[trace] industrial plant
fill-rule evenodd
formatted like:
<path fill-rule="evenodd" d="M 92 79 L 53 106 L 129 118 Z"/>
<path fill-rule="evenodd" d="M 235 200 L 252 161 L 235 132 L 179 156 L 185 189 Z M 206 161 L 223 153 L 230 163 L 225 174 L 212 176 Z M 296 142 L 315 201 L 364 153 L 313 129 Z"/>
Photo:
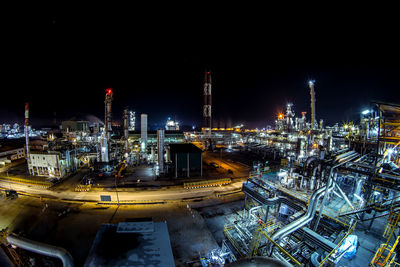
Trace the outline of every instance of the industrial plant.
<path fill-rule="evenodd" d="M 62 121 L 59 128 L 51 129 L 35 134 L 30 123 L 30 103 L 25 104 L 24 135 L 18 126 L 3 125 L 0 131 L 2 135 L 0 151 L 0 186 L 3 202 L 13 206 L 18 201 L 37 203 L 39 215 L 45 217 L 52 208 L 58 212 L 50 219 L 61 223 L 54 223 L 39 231 L 33 224 L 29 227 L 15 226 L 18 216 L 9 221 L 0 216 L 0 266 L 149 266 L 257 266 L 331 266 L 399 266 L 400 176 L 400 104 L 375 101 L 365 104 L 368 108 L 359 112 L 359 120 L 326 126 L 316 107 L 319 81 L 311 80 L 302 89 L 310 99 L 307 111 L 296 111 L 296 103 L 280 103 L 285 112 L 273 115 L 275 126 L 263 129 L 250 129 L 243 125 L 230 128 L 214 128 L 212 122 L 212 72 L 207 70 L 204 74 L 203 95 L 199 87 L 199 97 L 203 97 L 203 110 L 199 107 L 198 117 L 202 114 L 203 124 L 201 128 L 184 131 L 181 123 L 168 116 L 163 127 L 152 129 L 148 126 L 153 119 L 148 113 L 137 113 L 137 107 L 125 107 L 121 118 L 116 117 L 113 104 L 116 98 L 123 98 L 111 88 L 101 89 L 97 92 L 104 95 L 104 123 L 94 123 L 79 119 Z M 63 242 L 49 241 L 34 238 L 63 224 L 73 225 L 80 215 L 90 217 L 105 213 L 112 210 L 110 219 L 98 219 L 101 224 L 82 246 L 87 245 L 83 253 L 76 247 L 80 242 L 58 236 Z M 185 214 L 173 224 L 162 212 L 145 213 L 155 207 L 177 210 Z M 192 241 L 184 238 L 190 231 L 199 231 Z M 115 127 L 114 120 L 122 121 L 122 127 Z M 178 227 L 178 220 L 187 222 Z M 205 240 L 208 235 L 214 244 Z"/>

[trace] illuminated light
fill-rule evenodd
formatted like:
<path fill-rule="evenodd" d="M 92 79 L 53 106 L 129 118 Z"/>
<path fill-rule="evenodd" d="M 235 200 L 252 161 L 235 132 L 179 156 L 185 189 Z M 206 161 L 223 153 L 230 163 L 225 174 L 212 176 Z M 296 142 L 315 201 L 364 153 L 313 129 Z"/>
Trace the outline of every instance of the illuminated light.
<path fill-rule="evenodd" d="M 391 154 L 395 151 L 392 149 L 388 149 L 387 152 L 388 150 L 388 154 Z"/>
<path fill-rule="evenodd" d="M 314 85 L 315 81 L 316 80 L 309 80 L 308 84 L 311 86 Z"/>
<path fill-rule="evenodd" d="M 361 112 L 363 113 L 361 114 L 365 115 L 371 112 L 369 111 L 371 110 L 365 110 Z"/>
<path fill-rule="evenodd" d="M 106 89 L 106 93 L 107 95 L 111 95 L 113 92 L 111 88 L 107 88 L 109 89 Z"/>

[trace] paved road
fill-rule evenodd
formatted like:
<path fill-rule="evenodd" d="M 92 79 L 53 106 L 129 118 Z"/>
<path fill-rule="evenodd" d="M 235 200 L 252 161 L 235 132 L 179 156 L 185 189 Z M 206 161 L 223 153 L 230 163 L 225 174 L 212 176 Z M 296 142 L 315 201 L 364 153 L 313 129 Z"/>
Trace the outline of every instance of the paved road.
<path fill-rule="evenodd" d="M 192 189 L 175 188 L 154 190 L 138 190 L 122 191 L 118 190 L 119 202 L 127 201 L 146 200 L 144 201 L 179 200 L 189 198 L 207 197 L 212 196 L 216 193 L 228 192 L 236 190 L 240 190 L 242 186 L 242 182 L 236 182 L 229 185 L 219 187 L 215 187 Z M 34 186 L 30 186 L 14 183 L 0 181 L 0 187 L 7 189 L 12 189 L 21 192 L 38 195 L 51 198 L 72 200 L 93 201 L 100 201 L 100 195 L 110 195 L 113 202 L 117 200 L 117 195 L 115 190 L 105 191 L 107 190 L 100 191 L 78 192 L 55 190 L 50 190 L 39 188 Z"/>
<path fill-rule="evenodd" d="M 218 164 L 223 169 L 227 171 L 228 170 L 232 170 L 234 174 L 229 176 L 238 177 L 244 177 L 248 176 L 250 169 L 250 167 L 244 164 L 237 161 L 234 161 L 230 159 L 226 159 L 226 155 L 225 157 L 226 152 L 223 152 L 222 155 L 218 152 L 205 152 L 203 158 L 205 163 L 208 164 L 211 162 L 214 162 Z"/>

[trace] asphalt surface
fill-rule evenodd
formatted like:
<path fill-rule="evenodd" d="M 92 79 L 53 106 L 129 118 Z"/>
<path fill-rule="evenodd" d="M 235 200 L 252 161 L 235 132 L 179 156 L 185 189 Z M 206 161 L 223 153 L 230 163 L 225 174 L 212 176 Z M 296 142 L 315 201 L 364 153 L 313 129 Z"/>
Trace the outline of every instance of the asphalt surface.
<path fill-rule="evenodd" d="M 0 186 L 4 189 L 10 189 L 25 193 L 32 194 L 49 198 L 64 200 L 96 201 L 99 202 L 101 195 L 110 195 L 112 201 L 117 201 L 117 193 L 120 202 L 127 201 L 145 201 L 178 200 L 190 198 L 211 197 L 218 193 L 240 190 L 243 182 L 236 182 L 225 186 L 217 187 L 211 187 L 194 189 L 174 188 L 154 190 L 133 190 L 127 191 L 115 190 L 110 190 L 82 192 L 70 192 L 72 191 L 50 190 L 16 183 L 0 181 Z"/>

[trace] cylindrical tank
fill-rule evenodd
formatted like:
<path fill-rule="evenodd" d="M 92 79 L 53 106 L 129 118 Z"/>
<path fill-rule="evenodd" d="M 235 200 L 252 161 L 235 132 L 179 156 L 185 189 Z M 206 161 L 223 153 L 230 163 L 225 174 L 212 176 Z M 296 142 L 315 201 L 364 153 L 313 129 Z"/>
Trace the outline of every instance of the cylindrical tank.
<path fill-rule="evenodd" d="M 148 118 L 147 114 L 141 114 L 141 138 L 142 148 L 142 152 L 144 152 L 146 151 L 147 143 L 147 122 Z"/>
<path fill-rule="evenodd" d="M 164 173 L 164 139 L 165 135 L 164 134 L 164 130 L 160 129 L 157 132 L 157 136 L 158 154 L 158 159 L 159 173 Z"/>

